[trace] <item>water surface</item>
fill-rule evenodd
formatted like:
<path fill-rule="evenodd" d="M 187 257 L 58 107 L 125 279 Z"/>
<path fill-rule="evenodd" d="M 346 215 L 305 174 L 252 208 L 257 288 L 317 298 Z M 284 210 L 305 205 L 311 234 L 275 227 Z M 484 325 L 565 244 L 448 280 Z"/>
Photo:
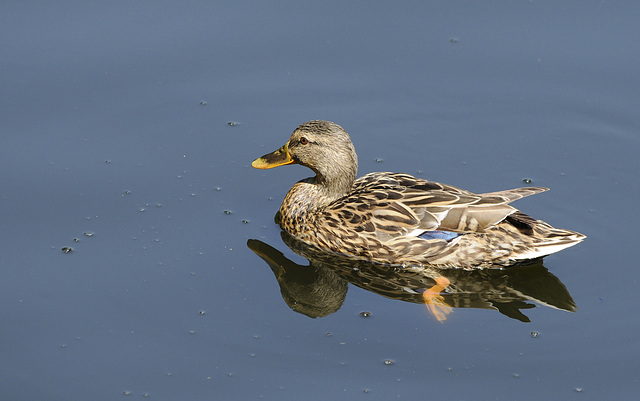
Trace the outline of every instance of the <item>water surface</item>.
<path fill-rule="evenodd" d="M 637 44 L 639 6 L 634 2 L 395 3 L 382 5 L 362 1 L 301 4 L 294 2 L 139 2 L 108 3 L 7 3 L 0 6 L 2 91 L 1 204 L 2 277 L 0 281 L 2 398 L 15 400 L 148 399 L 415 399 L 628 399 L 639 392 L 637 241 L 635 237 L 640 116 Z M 404 172 L 481 192 L 524 186 L 523 178 L 553 190 L 518 202 L 517 207 L 556 226 L 584 232 L 589 238 L 582 244 L 545 259 L 544 267 L 565 286 L 578 308 L 574 313 L 537 303 L 525 312 L 530 324 L 487 308 L 455 308 L 442 324 L 422 304 L 390 299 L 350 283 L 340 310 L 315 320 L 288 308 L 271 269 L 245 245 L 250 238 L 268 244 L 299 265 L 308 263 L 285 246 L 272 218 L 290 185 L 311 173 L 298 165 L 260 172 L 248 166 L 253 159 L 282 145 L 297 125 L 312 118 L 337 121 L 351 134 L 360 158 L 360 173 L 383 170 Z"/>

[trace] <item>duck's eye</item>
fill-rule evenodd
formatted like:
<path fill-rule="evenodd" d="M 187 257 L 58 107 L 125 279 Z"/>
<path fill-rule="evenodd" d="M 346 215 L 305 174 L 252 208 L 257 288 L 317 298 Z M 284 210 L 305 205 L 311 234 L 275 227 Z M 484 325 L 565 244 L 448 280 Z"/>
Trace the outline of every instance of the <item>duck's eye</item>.
<path fill-rule="evenodd" d="M 300 144 L 304 145 L 308 144 L 309 141 L 308 140 L 306 137 L 301 137 L 299 141 L 300 143 Z"/>

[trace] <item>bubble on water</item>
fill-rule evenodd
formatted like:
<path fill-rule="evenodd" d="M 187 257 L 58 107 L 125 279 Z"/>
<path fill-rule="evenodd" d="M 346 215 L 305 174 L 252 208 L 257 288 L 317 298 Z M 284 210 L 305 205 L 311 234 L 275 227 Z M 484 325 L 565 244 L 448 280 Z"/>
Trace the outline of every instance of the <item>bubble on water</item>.
<path fill-rule="evenodd" d="M 383 362 L 384 365 L 391 366 L 389 365 L 394 365 L 395 361 L 391 359 L 385 359 Z"/>
<path fill-rule="evenodd" d="M 92 232 L 84 232 L 83 235 L 87 237 L 93 237 L 94 235 L 94 233 Z"/>
<path fill-rule="evenodd" d="M 73 248 L 65 246 L 61 248 L 62 252 L 64 252 L 66 254 L 73 252 Z"/>
<path fill-rule="evenodd" d="M 360 311 L 360 316 L 364 317 L 366 318 L 371 316 L 371 313 L 367 311 L 362 311 L 361 313 Z"/>
<path fill-rule="evenodd" d="M 532 338 L 538 338 L 539 336 L 539 332 L 535 331 L 532 331 L 530 334 Z"/>
<path fill-rule="evenodd" d="M 524 182 L 522 183 L 530 184 L 532 183 L 532 179 L 528 178 L 524 178 L 522 181 Z"/>
<path fill-rule="evenodd" d="M 226 215 L 231 215 L 232 213 L 233 212 L 229 210 L 225 210 L 222 212 Z"/>

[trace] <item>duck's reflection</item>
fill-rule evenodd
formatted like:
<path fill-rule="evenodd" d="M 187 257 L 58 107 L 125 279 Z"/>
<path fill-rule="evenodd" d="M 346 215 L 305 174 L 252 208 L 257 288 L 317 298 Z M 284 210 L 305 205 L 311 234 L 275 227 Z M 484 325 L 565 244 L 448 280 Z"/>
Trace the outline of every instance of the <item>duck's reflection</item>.
<path fill-rule="evenodd" d="M 299 265 L 285 257 L 281 252 L 258 240 L 248 239 L 248 247 L 265 261 L 272 270 L 280 286 L 282 297 L 290 308 L 297 312 L 313 318 L 326 316 L 335 312 L 340 308 L 346 296 L 348 283 L 389 298 L 416 303 L 424 303 L 439 321 L 444 321 L 453 308 L 476 308 L 496 310 L 508 317 L 529 323 L 529 319 L 521 310 L 535 307 L 535 303 L 567 311 L 576 311 L 576 306 L 565 286 L 543 266 L 542 260 L 503 269 L 464 270 L 460 269 L 438 269 L 426 267 L 386 265 L 351 259 L 316 249 L 300 242 L 283 232 L 282 239 L 293 251 L 309 260 L 309 265 Z"/>

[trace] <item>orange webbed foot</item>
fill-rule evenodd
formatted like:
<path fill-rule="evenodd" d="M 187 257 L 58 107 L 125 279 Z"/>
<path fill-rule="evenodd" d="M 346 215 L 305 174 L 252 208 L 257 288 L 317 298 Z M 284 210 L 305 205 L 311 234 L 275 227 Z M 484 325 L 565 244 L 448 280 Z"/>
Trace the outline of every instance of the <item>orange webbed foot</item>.
<path fill-rule="evenodd" d="M 444 297 L 440 293 L 450 285 L 450 281 L 443 276 L 441 276 L 435 279 L 436 283 L 437 284 L 427 289 L 422 293 L 425 304 L 429 310 L 439 322 L 444 322 L 448 314 L 452 312 L 452 308 L 444 301 Z"/>

